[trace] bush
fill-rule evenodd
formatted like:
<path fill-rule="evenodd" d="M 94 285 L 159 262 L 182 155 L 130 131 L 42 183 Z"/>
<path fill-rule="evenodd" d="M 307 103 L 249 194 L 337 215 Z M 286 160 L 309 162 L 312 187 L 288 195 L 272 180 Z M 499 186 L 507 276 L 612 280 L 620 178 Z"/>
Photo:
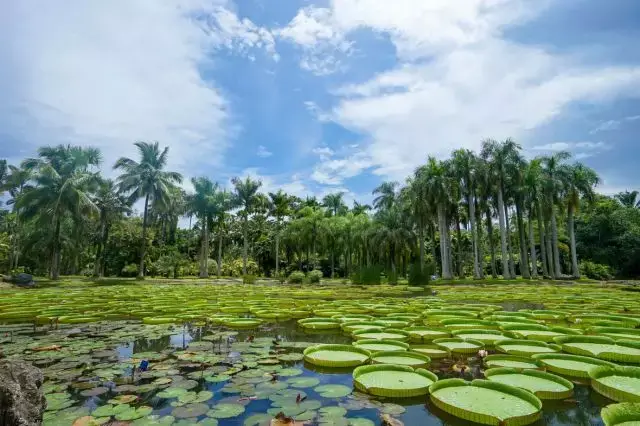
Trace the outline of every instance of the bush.
<path fill-rule="evenodd" d="M 137 275 L 138 269 L 138 265 L 132 263 L 128 265 L 127 265 L 123 268 L 121 272 L 122 276 L 128 277 L 132 277 Z"/>
<path fill-rule="evenodd" d="M 309 283 L 314 284 L 320 283 L 321 279 L 323 278 L 323 274 L 322 271 L 318 270 L 314 270 L 309 272 L 307 276 L 308 280 Z"/>
<path fill-rule="evenodd" d="M 290 274 L 288 278 L 288 282 L 292 284 L 301 284 L 304 282 L 305 278 L 305 274 L 299 271 L 295 271 Z"/>
<path fill-rule="evenodd" d="M 608 265 L 599 264 L 589 261 L 582 261 L 579 266 L 581 274 L 586 277 L 591 279 L 604 281 L 609 280 L 613 278 L 613 274 L 611 269 Z"/>
<path fill-rule="evenodd" d="M 394 285 L 398 283 L 398 276 L 397 272 L 391 271 L 390 270 L 387 274 L 387 283 L 390 284 Z"/>
<path fill-rule="evenodd" d="M 419 261 L 417 261 L 412 263 L 409 267 L 408 281 L 409 285 L 414 286 L 425 286 L 429 284 L 431 277 L 434 273 L 435 269 L 435 265 L 432 263 L 423 264 L 421 269 Z"/>
<path fill-rule="evenodd" d="M 243 276 L 243 284 L 255 284 L 257 277 L 254 275 L 250 275 L 248 274 Z"/>
<path fill-rule="evenodd" d="M 243 262 L 242 258 L 237 258 L 232 260 L 228 259 L 223 260 L 221 270 L 222 276 L 240 277 L 242 276 Z M 258 263 L 251 259 L 247 259 L 247 274 L 253 275 L 257 275 L 259 271 Z M 217 274 L 217 268 L 216 271 Z"/>
<path fill-rule="evenodd" d="M 352 283 L 358 285 L 379 285 L 381 282 L 381 275 L 382 267 L 375 265 L 373 266 L 367 266 L 359 268 L 359 269 L 351 274 L 350 278 Z"/>

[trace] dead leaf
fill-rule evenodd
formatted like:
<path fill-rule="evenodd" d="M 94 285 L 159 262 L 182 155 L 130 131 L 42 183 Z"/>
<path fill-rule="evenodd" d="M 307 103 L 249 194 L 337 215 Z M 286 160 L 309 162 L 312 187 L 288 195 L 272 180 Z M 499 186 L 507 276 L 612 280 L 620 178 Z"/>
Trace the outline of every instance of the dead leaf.
<path fill-rule="evenodd" d="M 381 425 L 384 426 L 404 426 L 404 423 L 388 414 L 383 414 L 380 416 L 381 420 Z"/>

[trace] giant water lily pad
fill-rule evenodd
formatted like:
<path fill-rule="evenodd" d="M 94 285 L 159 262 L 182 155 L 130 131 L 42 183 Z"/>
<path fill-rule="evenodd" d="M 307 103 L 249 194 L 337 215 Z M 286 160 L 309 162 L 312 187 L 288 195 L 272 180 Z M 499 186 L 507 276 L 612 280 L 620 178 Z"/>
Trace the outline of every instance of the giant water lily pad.
<path fill-rule="evenodd" d="M 521 388 L 529 391 L 535 394 L 539 399 L 564 399 L 570 397 L 573 393 L 573 384 L 567 380 L 549 373 L 536 370 L 505 368 L 495 368 L 485 371 L 485 375 L 489 380 Z"/>
<path fill-rule="evenodd" d="M 542 405 L 541 401 L 533 394 L 522 389 L 486 380 L 476 380 L 469 382 L 459 379 L 446 379 L 433 384 L 429 390 L 431 400 L 437 407 L 450 414 L 463 419 L 481 424 L 494 425 L 525 425 L 535 422 L 540 418 Z"/>
<path fill-rule="evenodd" d="M 304 354 L 304 360 L 312 364 L 324 367 L 351 367 L 360 365 L 369 360 L 370 354 L 368 351 L 357 347 L 346 345 L 318 345 L 305 349 Z"/>
<path fill-rule="evenodd" d="M 480 341 L 471 339 L 455 338 L 444 338 L 440 339 L 436 339 L 432 342 L 439 347 L 447 350 L 454 353 L 465 354 L 471 354 L 476 352 L 484 347 L 484 343 Z"/>
<path fill-rule="evenodd" d="M 640 341 L 628 341 L 620 340 L 616 341 L 608 337 L 602 336 L 562 336 L 554 340 L 561 345 L 563 350 L 572 354 L 594 357 L 608 361 L 640 364 Z"/>
<path fill-rule="evenodd" d="M 508 355 L 496 354 L 494 355 L 490 355 L 484 358 L 484 363 L 487 367 L 492 368 L 496 368 L 503 367 L 508 368 L 531 369 L 539 369 L 540 367 L 536 361 L 525 357 L 521 357 L 513 355 Z"/>
<path fill-rule="evenodd" d="M 615 364 L 595 358 L 568 354 L 537 354 L 532 356 L 532 359 L 542 364 L 548 370 L 557 374 L 578 378 L 588 378 L 590 370 L 598 366 L 605 366 L 614 367 Z"/>
<path fill-rule="evenodd" d="M 636 426 L 640 425 L 640 403 L 621 403 L 617 404 L 612 404 L 602 409 L 601 416 L 606 426 Z"/>
<path fill-rule="evenodd" d="M 432 360 L 427 356 L 418 352 L 402 351 L 403 352 L 394 351 L 386 352 L 378 352 L 372 355 L 371 359 L 374 364 L 387 364 L 404 365 L 416 368 L 427 367 Z"/>
<path fill-rule="evenodd" d="M 560 351 L 560 347 L 556 345 L 546 343 L 541 341 L 529 340 L 510 339 L 508 340 L 503 340 L 495 342 L 496 349 L 504 353 L 520 356 L 529 356 L 540 353 L 555 353 Z"/>
<path fill-rule="evenodd" d="M 615 367 L 601 366 L 592 369 L 589 373 L 592 388 L 601 394 L 615 401 L 622 402 L 640 402 L 640 367 L 623 367 L 617 366 Z"/>
<path fill-rule="evenodd" d="M 391 397 L 411 397 L 425 395 L 428 391 L 429 386 L 438 380 L 437 376 L 427 370 L 419 369 L 415 370 L 409 366 L 379 364 L 381 365 L 362 366 L 355 369 L 353 373 L 354 384 L 357 389 L 376 396 Z"/>
<path fill-rule="evenodd" d="M 406 343 L 398 341 L 392 340 L 384 340 L 366 339 L 364 340 L 359 340 L 353 343 L 353 345 L 371 352 L 394 351 L 405 351 L 409 349 L 410 345 Z"/>

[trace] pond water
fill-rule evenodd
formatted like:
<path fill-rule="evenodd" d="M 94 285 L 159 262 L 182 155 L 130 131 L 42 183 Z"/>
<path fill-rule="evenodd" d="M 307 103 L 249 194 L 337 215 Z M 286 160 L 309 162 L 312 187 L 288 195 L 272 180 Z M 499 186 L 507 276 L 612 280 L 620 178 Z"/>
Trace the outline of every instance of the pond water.
<path fill-rule="evenodd" d="M 263 319 L 262 324 L 250 329 L 235 329 L 220 325 L 221 319 L 255 318 L 254 313 L 228 311 L 243 311 L 234 295 L 225 295 L 233 304 L 217 299 L 220 318 L 186 320 L 208 303 L 210 287 L 196 286 L 177 290 L 172 286 L 165 290 L 179 292 L 189 306 L 184 320 L 160 321 L 168 315 L 183 314 L 181 305 L 170 305 L 171 293 L 131 309 L 147 319 L 153 310 L 161 311 L 148 322 L 169 322 L 154 325 L 138 319 L 104 320 L 110 316 L 122 316 L 128 308 L 122 304 L 131 287 L 118 292 L 102 289 L 76 291 L 85 305 L 79 310 L 67 299 L 55 304 L 64 291 L 43 295 L 39 306 L 29 303 L 30 294 L 13 295 L 3 300 L 0 293 L 0 314 L 6 317 L 20 315 L 27 310 L 50 313 L 67 310 L 76 316 L 60 316 L 73 324 L 43 321 L 40 314 L 35 324 L 21 322 L 0 325 L 0 356 L 25 360 L 44 370 L 48 405 L 44 426 L 109 424 L 114 425 L 282 425 L 289 424 L 367 426 L 399 421 L 407 425 L 472 425 L 437 408 L 427 396 L 400 399 L 375 397 L 356 391 L 353 384 L 352 369 L 320 368 L 305 362 L 302 353 L 305 348 L 318 344 L 352 345 L 353 336 L 343 330 L 311 331 L 300 326 L 296 319 L 279 321 Z M 268 306 L 272 311 L 292 309 L 301 318 L 323 315 L 341 307 L 347 317 L 350 307 L 367 307 L 377 320 L 402 321 L 388 316 L 396 312 L 408 318 L 415 314 L 415 325 L 438 323 L 438 329 L 460 327 L 458 320 L 481 321 L 507 321 L 509 315 L 543 309 L 577 310 L 586 322 L 596 310 L 614 314 L 626 308 L 600 304 L 588 310 L 583 290 L 546 288 L 547 298 L 536 298 L 539 289 L 530 286 L 519 289 L 519 297 L 507 294 L 491 298 L 484 289 L 464 292 L 467 297 L 454 299 L 460 289 L 440 289 L 439 296 L 415 296 L 405 289 L 379 289 L 367 299 L 367 290 L 353 288 L 354 294 L 344 293 L 350 300 L 345 301 L 326 290 L 317 290 L 312 298 L 302 290 L 295 289 L 305 301 L 272 300 Z M 592 390 L 588 383 L 575 382 L 574 396 L 560 401 L 544 400 L 541 419 L 533 425 L 603 425 L 599 410 L 613 402 Z M 466 355 L 451 355 L 441 359 L 433 359 L 428 368 L 441 379 L 458 378 L 469 380 L 485 378 L 481 354 L 473 353 Z M 580 321 L 563 319 L 546 319 L 549 326 L 575 327 Z M 93 300 L 96 296 L 112 298 L 104 312 Z M 251 293 L 263 292 L 272 295 L 283 290 L 253 287 Z M 604 324 L 634 320 L 609 316 Z M 552 306 L 527 300 L 552 300 Z M 259 301 L 255 305 L 264 308 L 265 302 Z M 599 289 L 594 296 L 603 299 Z"/>

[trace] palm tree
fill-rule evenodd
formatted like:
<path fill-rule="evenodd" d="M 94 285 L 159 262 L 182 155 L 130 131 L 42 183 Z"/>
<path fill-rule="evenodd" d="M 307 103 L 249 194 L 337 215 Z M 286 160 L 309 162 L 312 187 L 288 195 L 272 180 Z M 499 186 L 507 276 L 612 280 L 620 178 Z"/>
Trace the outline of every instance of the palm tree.
<path fill-rule="evenodd" d="M 243 275 L 247 275 L 248 242 L 248 238 L 247 234 L 248 230 L 248 221 L 249 217 L 254 211 L 260 201 L 258 192 L 263 182 L 254 180 L 248 176 L 243 180 L 237 177 L 231 180 L 235 188 L 236 204 L 242 208 L 238 215 L 242 218 L 243 242 Z"/>
<path fill-rule="evenodd" d="M 425 261 L 425 233 L 433 217 L 433 211 L 432 206 L 429 201 L 429 195 L 426 191 L 425 187 L 420 179 L 414 175 L 414 177 L 407 179 L 407 186 L 402 189 L 400 196 L 403 208 L 408 211 L 414 223 L 417 230 L 419 250 L 419 263 L 421 272 Z"/>
<path fill-rule="evenodd" d="M 505 195 L 506 182 L 508 175 L 509 162 L 510 162 L 514 153 L 521 149 L 519 145 L 509 138 L 503 142 L 499 142 L 490 139 L 483 141 L 481 155 L 484 160 L 488 162 L 491 179 L 496 183 L 498 217 L 500 229 L 503 275 L 505 279 L 515 278 L 511 276 L 508 256 L 507 235 Z"/>
<path fill-rule="evenodd" d="M 25 192 L 33 188 L 29 183 L 32 178 L 33 170 L 27 168 L 10 165 L 8 167 L 9 173 L 3 181 L 3 191 L 8 191 L 11 198 L 7 201 L 7 205 L 15 205 L 18 198 Z M 12 247 L 11 252 L 12 253 L 10 265 L 10 269 L 18 268 L 21 249 L 20 238 L 22 227 L 19 208 L 15 207 L 15 226 L 14 231 L 11 235 L 11 243 Z"/>
<path fill-rule="evenodd" d="M 396 190 L 399 184 L 398 182 L 384 182 L 373 190 L 373 195 L 377 195 L 376 196 L 373 201 L 374 207 L 377 209 L 386 209 L 391 208 L 395 202 L 397 197 Z"/>
<path fill-rule="evenodd" d="M 528 227 L 533 278 L 538 278 L 537 257 L 536 246 L 534 236 L 534 221 L 537 216 L 538 222 L 538 227 L 540 238 L 540 246 L 542 261 L 543 276 L 548 276 L 547 263 L 547 255 L 544 242 L 544 234 L 541 204 L 542 176 L 541 159 L 535 158 L 529 163 L 524 173 L 523 189 L 525 192 L 525 205 L 529 214 L 528 221 Z"/>
<path fill-rule="evenodd" d="M 413 237 L 407 216 L 403 214 L 398 206 L 392 206 L 391 208 L 383 209 L 377 212 L 376 216 L 377 222 L 374 230 L 373 239 L 381 249 L 386 249 L 385 252 L 389 254 L 389 259 L 393 276 L 396 276 L 396 257 L 405 247 L 411 243 Z"/>
<path fill-rule="evenodd" d="M 214 206 L 214 197 L 219 184 L 212 182 L 208 177 L 199 177 L 191 179 L 195 192 L 187 198 L 188 210 L 194 214 L 200 220 L 201 236 L 201 246 L 199 264 L 199 278 L 208 278 L 209 241 L 210 235 L 210 226 L 213 220 Z"/>
<path fill-rule="evenodd" d="M 99 277 L 104 277 L 105 261 L 104 252 L 108 242 L 109 236 L 109 230 L 114 219 L 123 214 L 130 212 L 130 208 L 125 197 L 118 192 L 116 184 L 112 179 L 101 179 L 98 189 L 93 197 L 93 201 L 99 211 L 100 217 L 100 234 L 97 246 L 93 275 Z"/>
<path fill-rule="evenodd" d="M 476 179 L 476 165 L 478 161 L 473 151 L 462 149 L 454 151 L 452 161 L 453 171 L 456 177 L 460 181 L 462 191 L 466 199 L 471 229 L 472 238 L 474 269 L 474 278 L 479 279 L 482 277 L 479 258 L 479 242 L 476 225 L 475 199 Z"/>
<path fill-rule="evenodd" d="M 526 245 L 526 239 L 524 226 L 523 211 L 525 201 L 526 189 L 524 182 L 526 172 L 528 168 L 528 162 L 516 151 L 512 156 L 509 166 L 510 185 L 509 188 L 513 198 L 516 212 L 516 216 L 519 246 L 520 250 L 520 264 L 521 274 L 524 279 L 531 279 L 531 274 L 529 264 L 529 257 Z"/>
<path fill-rule="evenodd" d="M 63 220 L 68 217 L 76 221 L 87 215 L 97 212 L 97 208 L 90 196 L 90 192 L 98 184 L 98 174 L 92 170 L 100 164 L 100 151 L 94 148 L 86 148 L 60 145 L 56 147 L 43 147 L 38 150 L 38 158 L 27 159 L 22 163 L 22 167 L 29 170 L 33 173 L 34 188 L 21 194 L 17 200 L 16 207 L 20 212 L 23 220 L 28 220 L 37 217 L 40 224 L 44 227 L 52 226 L 50 253 L 50 276 L 53 280 L 60 278 L 61 227 Z"/>
<path fill-rule="evenodd" d="M 275 274 L 276 278 L 279 277 L 279 266 L 280 260 L 279 258 L 280 250 L 279 246 L 283 222 L 284 218 L 291 214 L 291 197 L 280 189 L 277 193 L 269 192 L 271 212 L 271 214 L 276 220 L 275 256 L 276 265 L 275 270 Z"/>
<path fill-rule="evenodd" d="M 449 196 L 451 191 L 451 185 L 442 162 L 437 161 L 434 157 L 429 157 L 426 165 L 420 167 L 416 170 L 415 179 L 419 181 L 420 185 L 424 185 L 424 190 L 429 198 L 429 202 L 436 206 L 438 222 L 438 227 L 440 235 L 440 247 L 443 279 L 453 279 L 451 271 L 450 247 L 449 226 L 446 214 L 447 207 L 450 202 Z"/>
<path fill-rule="evenodd" d="M 561 277 L 562 273 L 560 263 L 558 243 L 558 232 L 556 216 L 556 207 L 560 205 L 561 198 L 560 196 L 564 187 L 563 176 L 561 172 L 563 161 L 571 157 L 569 153 L 561 151 L 550 156 L 542 157 L 544 182 L 544 192 L 548 208 L 547 215 L 550 219 L 551 233 L 551 249 L 548 254 L 553 259 L 548 259 L 550 264 L 550 275 L 556 279 Z"/>
<path fill-rule="evenodd" d="M 624 206 L 630 208 L 640 208 L 639 192 L 634 190 L 635 191 L 626 191 L 618 193 L 614 197 Z"/>
<path fill-rule="evenodd" d="M 580 163 L 569 166 L 564 166 L 559 170 L 565 185 L 564 191 L 568 212 L 568 230 L 570 241 L 570 246 L 572 265 L 572 276 L 579 278 L 580 274 L 576 250 L 574 213 L 579 210 L 581 197 L 592 201 L 595 196 L 594 187 L 599 184 L 600 180 L 596 172 Z"/>
<path fill-rule="evenodd" d="M 217 277 L 219 278 L 221 274 L 222 262 L 222 249 L 225 232 L 228 226 L 229 218 L 228 212 L 234 208 L 235 202 L 233 194 L 226 190 L 214 192 L 212 207 L 212 216 L 214 220 L 214 224 L 217 231 L 218 241 L 217 268 Z"/>
<path fill-rule="evenodd" d="M 176 172 L 165 171 L 169 148 L 160 149 L 158 141 L 153 143 L 140 141 L 135 143 L 140 158 L 138 162 L 130 158 L 122 157 L 116 161 L 114 168 L 124 172 L 118 177 L 119 190 L 128 196 L 128 200 L 131 204 L 144 197 L 144 207 L 140 253 L 140 260 L 138 272 L 138 278 L 144 278 L 144 266 L 147 243 L 147 237 L 148 217 L 150 202 L 157 206 L 161 206 L 168 203 L 172 188 L 177 184 L 182 182 L 182 176 Z"/>
<path fill-rule="evenodd" d="M 334 216 L 337 216 L 340 212 L 344 212 L 346 210 L 346 206 L 343 200 L 344 192 L 336 192 L 338 193 L 328 194 L 324 197 L 322 202 L 324 207 L 328 209 L 329 213 Z"/>
<path fill-rule="evenodd" d="M 351 210 L 354 215 L 356 216 L 365 214 L 369 211 L 371 210 L 371 206 L 367 204 L 362 204 L 354 200 L 353 205 L 353 206 Z"/>

